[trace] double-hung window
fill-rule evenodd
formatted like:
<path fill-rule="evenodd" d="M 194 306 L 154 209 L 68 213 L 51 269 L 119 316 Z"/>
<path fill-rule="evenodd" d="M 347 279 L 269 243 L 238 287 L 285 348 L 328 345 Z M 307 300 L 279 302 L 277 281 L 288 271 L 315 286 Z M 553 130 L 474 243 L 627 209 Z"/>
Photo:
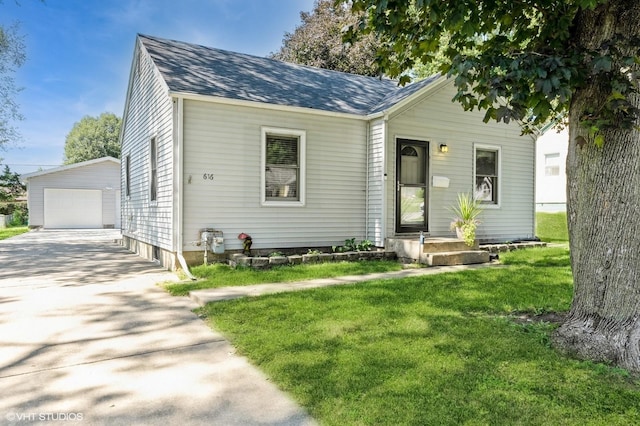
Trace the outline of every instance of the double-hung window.
<path fill-rule="evenodd" d="M 493 205 L 498 206 L 500 202 L 501 168 L 501 147 L 476 144 L 474 148 L 474 195 L 475 199 L 486 205 Z"/>
<path fill-rule="evenodd" d="M 157 142 L 155 137 L 152 137 L 150 141 L 150 147 L 149 151 L 150 161 L 150 201 L 153 202 L 157 201 L 158 184 L 157 165 Z"/>
<path fill-rule="evenodd" d="M 262 182 L 261 189 L 263 205 L 286 205 L 299 206 L 304 205 L 305 197 L 305 132 L 299 130 L 268 128 L 262 128 Z"/>
<path fill-rule="evenodd" d="M 125 160 L 125 196 L 128 197 L 132 194 L 130 189 L 131 188 L 130 181 L 131 176 L 130 175 L 130 155 L 126 155 Z"/>
<path fill-rule="evenodd" d="M 550 154 L 545 154 L 545 176 L 559 176 L 560 172 L 560 153 L 552 153 Z"/>

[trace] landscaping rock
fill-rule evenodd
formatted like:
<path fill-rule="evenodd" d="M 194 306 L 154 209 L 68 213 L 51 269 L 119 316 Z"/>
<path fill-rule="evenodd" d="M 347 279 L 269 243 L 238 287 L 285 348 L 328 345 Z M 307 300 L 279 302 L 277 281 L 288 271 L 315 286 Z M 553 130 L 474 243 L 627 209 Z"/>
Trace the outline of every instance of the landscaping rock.
<path fill-rule="evenodd" d="M 251 263 L 246 261 L 247 257 L 245 255 L 236 253 L 237 254 L 232 254 L 229 258 L 228 265 L 234 268 L 238 266 L 249 266 L 250 264 Z"/>
<path fill-rule="evenodd" d="M 273 257 L 269 257 L 269 265 L 272 266 L 281 265 L 285 265 L 289 263 L 289 259 L 285 256 L 271 256 Z"/>
<path fill-rule="evenodd" d="M 359 259 L 359 253 L 357 252 L 345 252 L 347 253 L 343 253 L 348 256 L 347 257 L 349 261 L 354 261 Z"/>
<path fill-rule="evenodd" d="M 318 255 L 316 254 L 305 254 L 303 255 L 302 256 L 302 263 L 317 263 L 318 261 Z"/>
<path fill-rule="evenodd" d="M 318 261 L 322 263 L 326 263 L 331 262 L 334 260 L 334 255 L 331 253 L 322 253 L 318 255 Z"/>
<path fill-rule="evenodd" d="M 251 258 L 251 266 L 254 268 L 259 269 L 263 269 L 268 267 L 270 263 L 270 258 L 266 257 L 253 257 L 255 258 Z"/>
<path fill-rule="evenodd" d="M 371 252 L 367 252 L 365 253 L 369 253 L 369 260 L 380 260 L 384 259 L 384 257 L 385 253 L 382 251 L 375 251 Z"/>
<path fill-rule="evenodd" d="M 348 255 L 347 253 L 334 253 L 334 260 L 337 262 L 343 261 L 347 261 L 349 260 Z"/>
<path fill-rule="evenodd" d="M 302 256 L 300 255 L 292 255 L 287 257 L 290 264 L 295 265 L 301 264 L 302 262 Z"/>

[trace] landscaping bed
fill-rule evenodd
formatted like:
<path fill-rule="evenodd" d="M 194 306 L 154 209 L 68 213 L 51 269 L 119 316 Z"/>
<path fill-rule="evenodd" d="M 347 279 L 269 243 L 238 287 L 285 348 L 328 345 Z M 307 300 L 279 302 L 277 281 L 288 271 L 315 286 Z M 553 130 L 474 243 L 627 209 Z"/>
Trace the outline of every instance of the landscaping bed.
<path fill-rule="evenodd" d="M 383 260 L 396 260 L 396 253 L 389 251 L 355 251 L 351 252 L 331 253 L 321 252 L 286 256 L 282 255 L 272 256 L 247 256 L 243 254 L 232 254 L 228 264 L 233 267 L 239 266 L 250 267 L 258 269 L 265 269 L 273 266 L 292 265 L 320 263 L 352 261 Z"/>

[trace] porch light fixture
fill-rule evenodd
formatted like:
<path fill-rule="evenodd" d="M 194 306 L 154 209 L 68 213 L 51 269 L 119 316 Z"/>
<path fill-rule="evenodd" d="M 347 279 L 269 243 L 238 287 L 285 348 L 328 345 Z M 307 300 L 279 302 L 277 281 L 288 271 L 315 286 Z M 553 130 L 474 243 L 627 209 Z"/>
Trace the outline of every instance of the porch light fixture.
<path fill-rule="evenodd" d="M 440 144 L 439 147 L 439 151 L 442 153 L 447 153 L 449 150 L 448 146 L 445 144 Z"/>

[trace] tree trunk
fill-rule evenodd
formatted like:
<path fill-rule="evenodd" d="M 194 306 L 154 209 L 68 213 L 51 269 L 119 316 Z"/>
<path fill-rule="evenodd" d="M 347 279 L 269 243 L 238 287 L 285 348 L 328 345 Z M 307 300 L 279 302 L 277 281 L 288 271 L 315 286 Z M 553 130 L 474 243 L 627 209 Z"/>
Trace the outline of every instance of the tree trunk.
<path fill-rule="evenodd" d="M 579 120 L 587 107 L 597 105 L 609 94 L 595 84 L 574 93 L 570 110 L 570 137 L 567 164 L 567 207 L 572 267 L 574 282 L 574 299 L 567 319 L 556 332 L 553 339 L 555 346 L 564 352 L 579 358 L 607 362 L 640 374 L 640 132 L 636 130 L 610 129 L 603 131 L 605 142 L 602 148 L 597 147 L 586 129 L 580 127 Z M 581 47 L 594 48 L 617 32 L 629 36 L 640 36 L 640 2 L 636 0 L 612 0 L 592 11 L 582 12 L 575 21 L 575 37 Z M 640 97 L 632 97 L 635 106 L 640 108 Z"/>

